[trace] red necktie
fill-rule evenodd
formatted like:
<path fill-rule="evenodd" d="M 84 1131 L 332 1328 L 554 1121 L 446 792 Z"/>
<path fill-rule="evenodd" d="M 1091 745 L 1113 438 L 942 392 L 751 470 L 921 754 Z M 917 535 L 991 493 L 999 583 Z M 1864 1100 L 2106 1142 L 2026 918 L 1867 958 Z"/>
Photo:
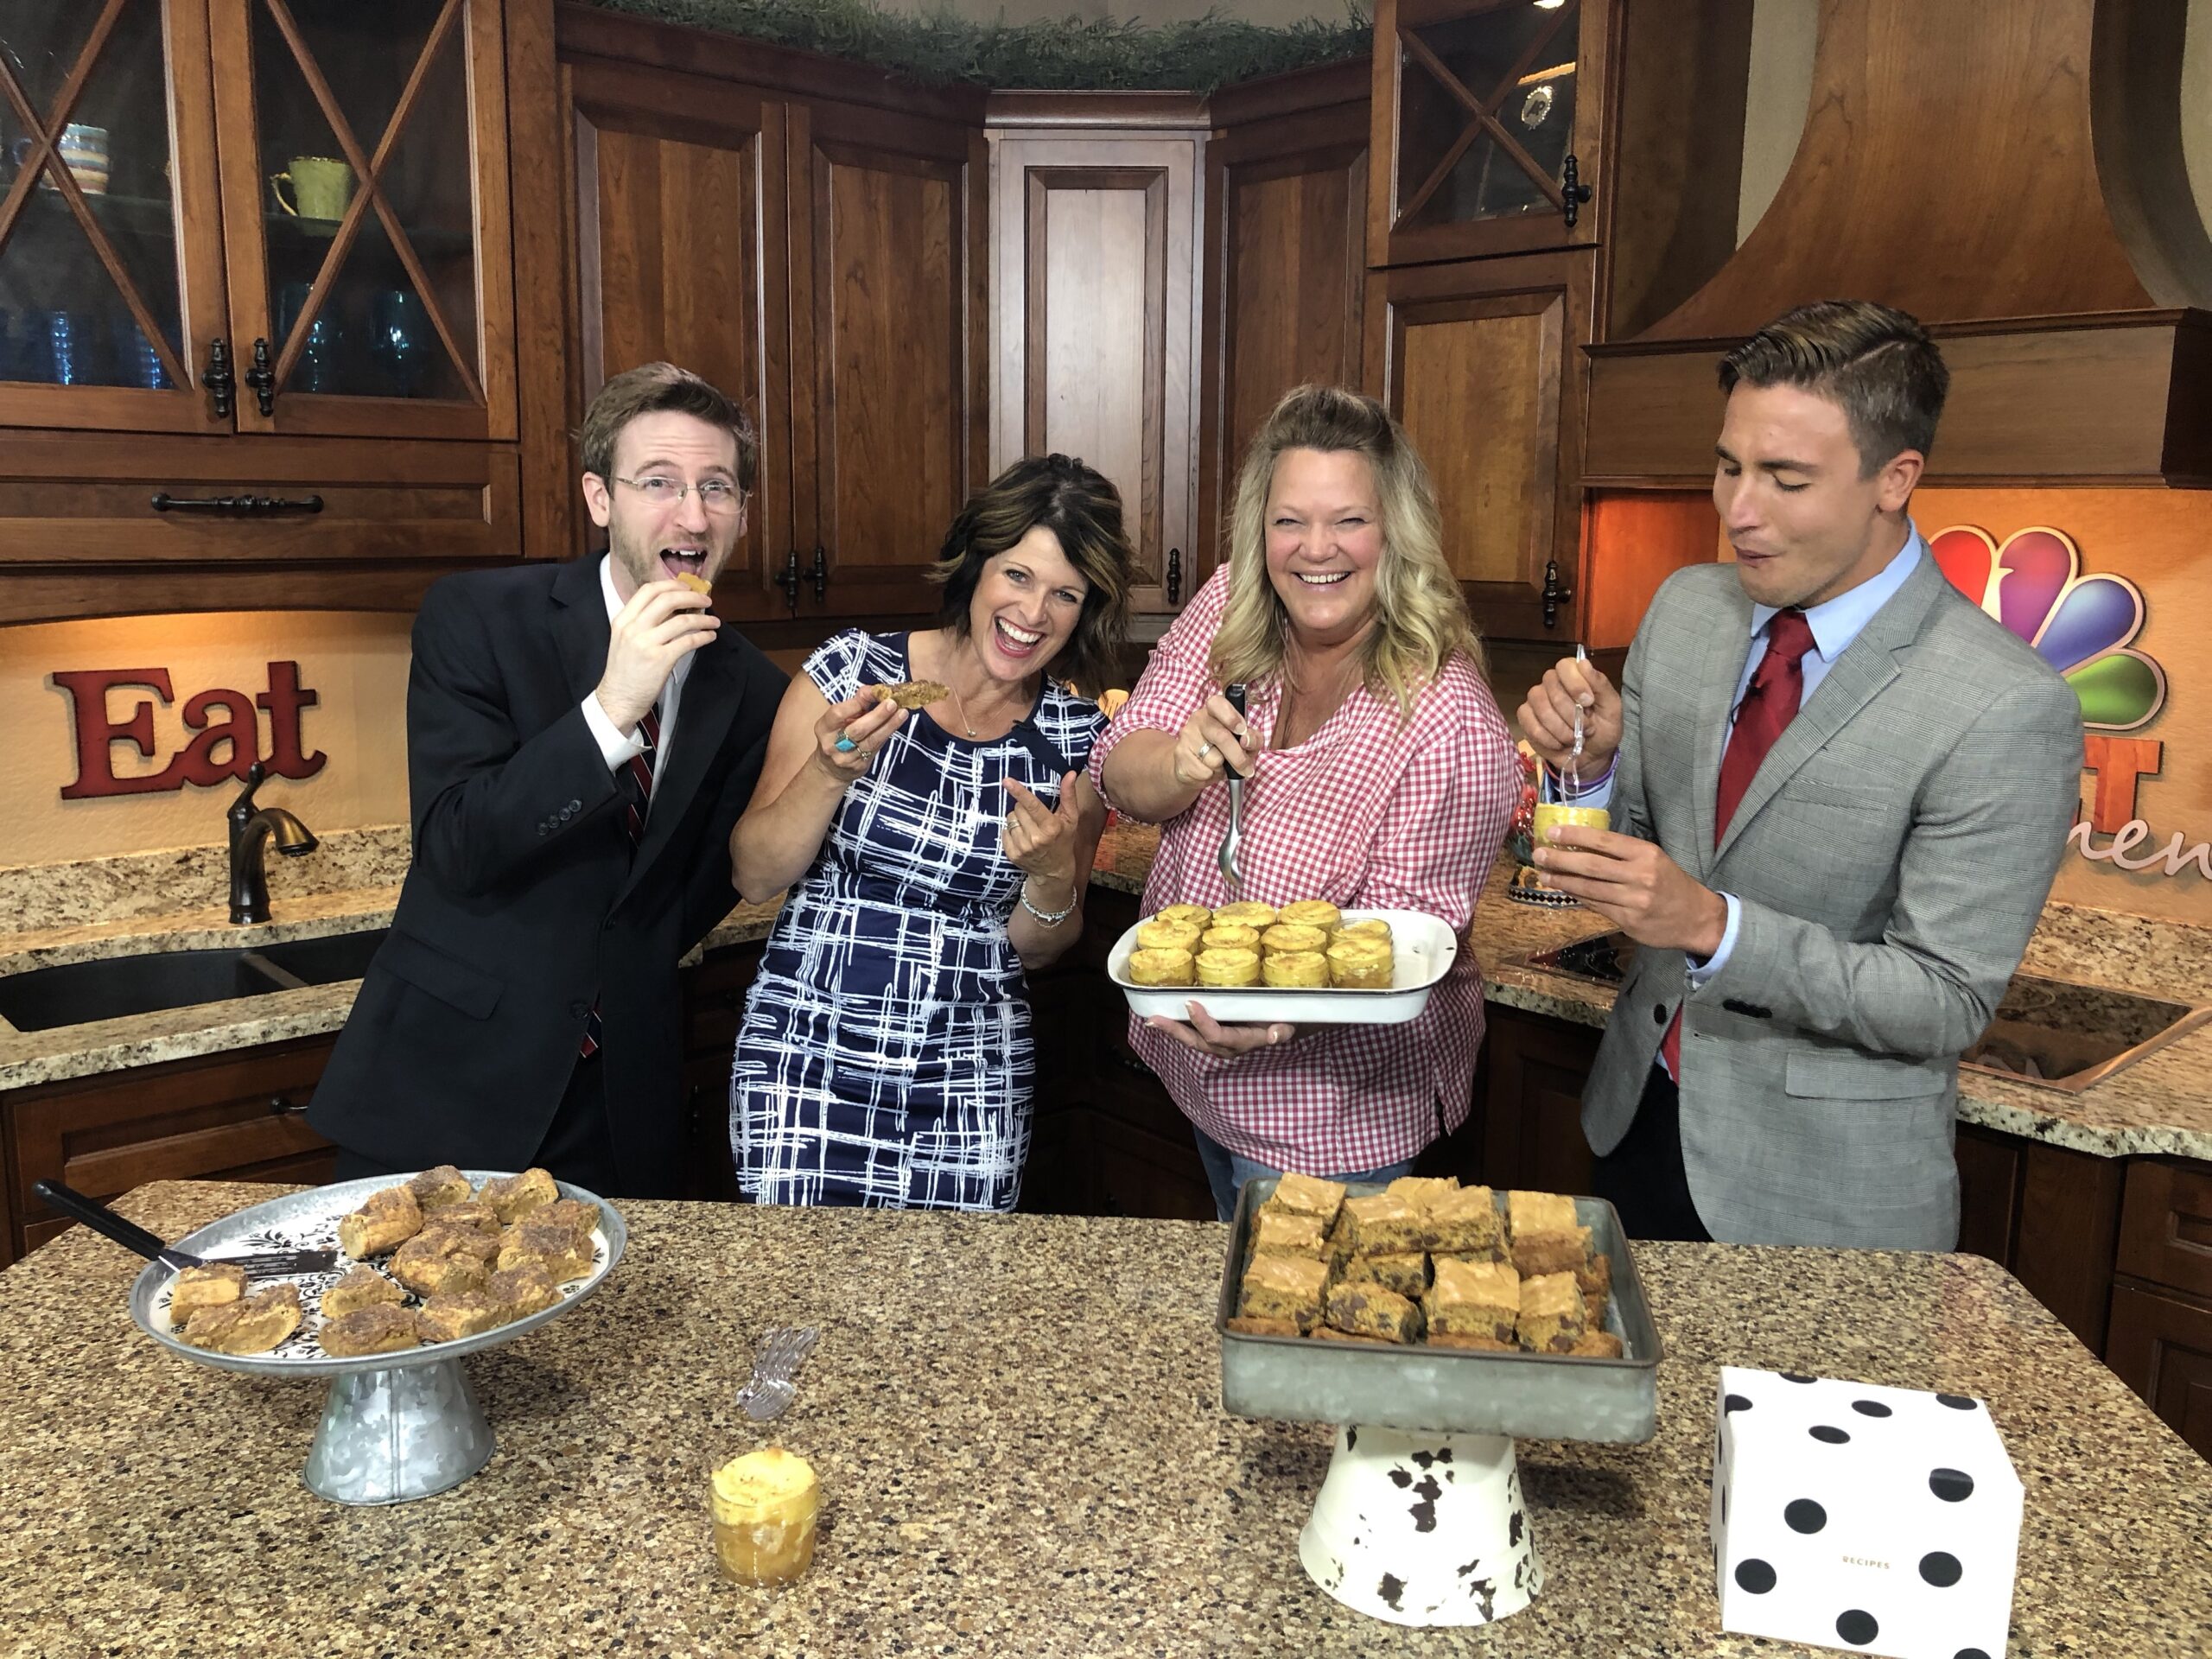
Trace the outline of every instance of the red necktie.
<path fill-rule="evenodd" d="M 630 784 L 632 798 L 624 803 L 624 826 L 633 848 L 642 843 L 653 779 L 653 771 L 659 739 L 660 721 L 657 705 L 644 715 L 639 724 L 645 746 L 641 752 L 626 760 L 620 770 Z M 599 1050 L 604 1033 L 596 1001 L 588 1015 L 579 1049 L 580 1057 L 588 1058 Z"/>
<path fill-rule="evenodd" d="M 1715 842 L 1717 847 L 1765 756 L 1798 711 L 1802 697 L 1802 659 L 1815 640 L 1802 611 L 1789 609 L 1777 613 L 1769 624 L 1767 649 L 1752 674 L 1727 741 L 1719 771 L 1716 800 Z M 1661 1054 L 1669 1075 L 1679 1081 L 1681 1014 L 1679 1007 L 1662 1040 Z"/>

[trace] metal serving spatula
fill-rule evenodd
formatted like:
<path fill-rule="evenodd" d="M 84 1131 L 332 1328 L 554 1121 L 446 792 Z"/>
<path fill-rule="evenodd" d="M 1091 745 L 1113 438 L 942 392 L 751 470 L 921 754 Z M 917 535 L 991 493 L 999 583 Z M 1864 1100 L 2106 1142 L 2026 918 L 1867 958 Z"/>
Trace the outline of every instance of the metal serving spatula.
<path fill-rule="evenodd" d="M 1229 794 L 1229 822 L 1217 859 L 1225 887 L 1233 899 L 1241 898 L 1242 876 L 1236 862 L 1241 839 L 1241 818 L 1245 776 L 1224 761 Z M 1224 687 L 1224 696 L 1241 717 L 1246 713 L 1247 687 L 1243 683 L 1233 683 Z"/>
<path fill-rule="evenodd" d="M 59 1182 L 41 1180 L 34 1183 L 33 1192 L 45 1202 L 135 1252 L 177 1270 L 211 1265 L 234 1265 L 252 1277 L 276 1276 L 334 1271 L 342 1265 L 340 1253 L 333 1249 L 278 1251 L 202 1258 L 167 1246 L 160 1238 L 131 1223 L 107 1207 Z"/>

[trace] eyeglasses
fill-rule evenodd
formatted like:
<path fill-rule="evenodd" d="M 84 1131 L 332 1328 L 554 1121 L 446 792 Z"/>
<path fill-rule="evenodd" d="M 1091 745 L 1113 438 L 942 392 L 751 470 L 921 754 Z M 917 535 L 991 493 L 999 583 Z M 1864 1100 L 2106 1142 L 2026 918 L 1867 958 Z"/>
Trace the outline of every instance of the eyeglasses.
<path fill-rule="evenodd" d="M 626 485 L 637 491 L 647 504 L 657 508 L 670 508 L 680 504 L 689 494 L 696 493 L 702 507 L 710 512 L 733 511 L 742 499 L 742 491 L 727 480 L 709 479 L 688 486 L 671 476 L 653 475 L 641 479 L 612 478 L 612 482 Z"/>

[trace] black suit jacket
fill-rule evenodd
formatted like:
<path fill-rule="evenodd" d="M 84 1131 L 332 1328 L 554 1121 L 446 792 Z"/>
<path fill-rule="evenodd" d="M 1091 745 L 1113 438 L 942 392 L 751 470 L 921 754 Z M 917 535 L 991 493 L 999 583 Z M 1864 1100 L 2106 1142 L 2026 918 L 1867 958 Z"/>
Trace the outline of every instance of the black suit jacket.
<path fill-rule="evenodd" d="M 580 709 L 604 671 L 609 629 L 596 558 L 464 574 L 435 584 L 415 623 L 407 718 L 414 855 L 389 936 L 373 960 L 308 1115 L 320 1133 L 375 1161 L 404 1170 L 449 1161 L 467 1168 L 521 1169 L 543 1141 L 572 1074 L 588 1012 L 597 1000 L 604 1029 L 601 1054 L 613 1146 L 630 1193 L 672 1192 L 682 1161 L 678 960 L 734 906 L 728 839 L 754 786 L 786 677 L 731 627 L 694 656 L 641 844 L 633 849 L 622 824 L 621 794 Z"/>

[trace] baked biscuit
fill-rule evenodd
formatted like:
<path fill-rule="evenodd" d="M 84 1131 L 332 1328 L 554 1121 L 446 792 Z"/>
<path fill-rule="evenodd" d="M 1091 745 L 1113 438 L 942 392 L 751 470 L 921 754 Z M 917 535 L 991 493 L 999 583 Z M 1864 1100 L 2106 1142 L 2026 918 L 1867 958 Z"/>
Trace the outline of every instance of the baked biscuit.
<path fill-rule="evenodd" d="M 674 579 L 678 584 L 690 591 L 702 594 L 710 594 L 712 591 L 712 583 L 703 576 L 690 571 L 678 571 Z"/>
<path fill-rule="evenodd" d="M 1196 927 L 1203 931 L 1212 924 L 1212 912 L 1206 907 L 1192 904 L 1179 904 L 1164 906 L 1152 919 L 1175 923 Z"/>
<path fill-rule="evenodd" d="M 910 711 L 919 709 L 932 702 L 945 699 L 950 694 L 944 683 L 927 681 L 910 681 L 893 685 L 879 683 L 861 689 L 874 691 L 878 701 L 890 701 Z"/>
<path fill-rule="evenodd" d="M 543 1265 L 533 1260 L 495 1272 L 486 1284 L 485 1294 L 506 1312 L 506 1323 L 519 1319 L 557 1304 L 562 1299 L 559 1288 Z"/>
<path fill-rule="evenodd" d="M 417 1294 L 427 1298 L 446 1293 L 480 1288 L 492 1270 L 492 1260 L 500 1248 L 499 1240 L 468 1228 L 430 1229 L 401 1247 L 389 1264 L 391 1276 Z"/>
<path fill-rule="evenodd" d="M 511 1321 L 504 1308 L 480 1289 L 438 1294 L 416 1313 L 415 1320 L 419 1339 L 425 1344 L 454 1341 L 494 1329 Z"/>
<path fill-rule="evenodd" d="M 1395 1343 L 1418 1342 L 1424 1328 L 1420 1306 L 1407 1297 L 1374 1284 L 1340 1284 L 1329 1293 L 1325 1319 L 1332 1328 L 1354 1335 L 1378 1338 Z"/>
<path fill-rule="evenodd" d="M 1430 1249 L 1442 1254 L 1495 1257 L 1503 1255 L 1503 1230 L 1491 1188 L 1479 1185 L 1459 1189 L 1434 1198 L 1427 1208 L 1433 1230 Z"/>
<path fill-rule="evenodd" d="M 590 1242 L 567 1226 L 526 1217 L 502 1236 L 497 1260 L 498 1269 L 505 1270 L 533 1261 L 542 1265 L 557 1285 L 588 1274 L 594 1264 L 594 1251 Z"/>
<path fill-rule="evenodd" d="M 340 1249 L 347 1255 L 358 1259 L 393 1250 L 412 1238 L 422 1228 L 423 1217 L 419 1201 L 409 1186 L 397 1186 L 372 1192 L 359 1208 L 342 1217 L 339 1224 Z"/>
<path fill-rule="evenodd" d="M 1287 1171 L 1282 1174 L 1262 1210 L 1292 1212 L 1312 1216 L 1325 1229 L 1334 1224 L 1347 1192 L 1344 1184 Z"/>
<path fill-rule="evenodd" d="M 456 1229 L 496 1235 L 504 1224 L 495 1207 L 480 1200 L 473 1198 L 458 1204 L 448 1205 L 425 1213 L 423 1231 L 442 1229 Z"/>
<path fill-rule="evenodd" d="M 1322 929 L 1279 923 L 1261 931 L 1261 945 L 1262 953 L 1267 955 L 1311 952 L 1325 950 L 1327 943 L 1325 932 Z"/>
<path fill-rule="evenodd" d="M 1189 986 L 1193 982 L 1194 969 L 1192 953 L 1183 950 L 1132 950 L 1125 966 L 1129 982 L 1140 986 Z"/>
<path fill-rule="evenodd" d="M 1579 1226 L 1568 1233 L 1516 1236 L 1511 1242 L 1511 1254 L 1517 1269 L 1525 1276 L 1559 1273 L 1574 1274 L 1589 1261 L 1592 1241 L 1592 1229 Z"/>
<path fill-rule="evenodd" d="M 1388 1192 L 1345 1200 L 1344 1208 L 1351 1219 L 1353 1250 L 1357 1255 L 1399 1254 L 1428 1249 L 1430 1228 L 1419 1206 Z"/>
<path fill-rule="evenodd" d="M 1278 921 L 1282 924 L 1312 927 L 1325 931 L 1335 928 L 1341 923 L 1341 912 L 1338 906 L 1330 902 L 1315 899 L 1298 901 L 1281 907 L 1278 912 Z"/>
<path fill-rule="evenodd" d="M 532 1221 L 566 1227 L 582 1240 L 588 1243 L 594 1231 L 601 1225 L 601 1217 L 599 1205 L 580 1199 L 563 1198 L 524 1218 Z"/>
<path fill-rule="evenodd" d="M 472 1188 L 467 1176 L 455 1166 L 447 1163 L 425 1171 L 414 1177 L 405 1185 L 424 1213 L 468 1200 L 472 1196 Z"/>
<path fill-rule="evenodd" d="M 1319 1323 L 1329 1272 L 1325 1263 L 1308 1256 L 1255 1255 L 1248 1262 L 1243 1280 L 1239 1311 L 1244 1316 L 1290 1321 L 1302 1332 Z"/>
<path fill-rule="evenodd" d="M 478 1198 L 493 1211 L 500 1225 L 510 1224 L 529 1212 L 556 1202 L 561 1195 L 550 1172 L 533 1166 L 515 1175 L 497 1177 L 486 1181 Z"/>
<path fill-rule="evenodd" d="M 1423 1305 L 1431 1332 L 1481 1336 L 1509 1347 L 1516 1341 L 1520 1306 L 1520 1280 L 1514 1268 L 1503 1263 L 1471 1264 L 1441 1256 L 1435 1262 L 1435 1275 Z"/>
<path fill-rule="evenodd" d="M 324 1353 L 331 1357 L 350 1357 L 412 1349 L 420 1345 L 416 1312 L 391 1303 L 364 1306 L 325 1322 L 316 1334 Z"/>
<path fill-rule="evenodd" d="M 1332 984 L 1339 988 L 1389 989 L 1393 983 L 1394 963 L 1390 948 L 1384 943 L 1360 938 L 1345 938 L 1330 944 L 1325 952 Z"/>
<path fill-rule="evenodd" d="M 1195 952 L 1203 930 L 1195 925 L 1155 919 L 1141 924 L 1136 931 L 1135 943 L 1137 948 L 1144 950 L 1170 950 Z"/>
<path fill-rule="evenodd" d="M 1263 1206 L 1255 1218 L 1251 1250 L 1256 1255 L 1294 1255 L 1320 1258 L 1326 1254 L 1326 1236 L 1319 1222 L 1313 1217 L 1283 1211 L 1273 1211 Z"/>
<path fill-rule="evenodd" d="M 1582 1295 L 1571 1274 L 1559 1273 L 1522 1280 L 1516 1334 L 1522 1347 L 1535 1351 L 1569 1353 L 1586 1333 L 1588 1325 Z"/>
<path fill-rule="evenodd" d="M 1340 1281 L 1344 1284 L 1373 1284 L 1413 1300 L 1420 1299 L 1428 1287 L 1427 1256 L 1419 1251 L 1402 1253 L 1351 1255 L 1344 1266 Z"/>
<path fill-rule="evenodd" d="M 245 1294 L 248 1280 L 243 1269 L 232 1263 L 213 1262 L 203 1266 L 181 1269 L 171 1285 L 169 1309 L 172 1324 L 181 1325 L 195 1312 L 237 1302 Z"/>
<path fill-rule="evenodd" d="M 1261 957 L 1249 950 L 1217 950 L 1202 952 L 1194 961 L 1198 984 L 1228 988 L 1258 984 L 1261 980 Z"/>
<path fill-rule="evenodd" d="M 1199 936 L 1198 944 L 1199 950 L 1234 949 L 1257 951 L 1260 948 L 1260 932 L 1249 926 L 1217 925 L 1209 928 Z"/>
<path fill-rule="evenodd" d="M 197 1311 L 177 1334 L 186 1344 L 209 1351 L 233 1355 L 252 1355 L 270 1352 L 297 1330 L 303 1318 L 297 1285 L 286 1282 L 268 1287 L 241 1300 Z"/>
<path fill-rule="evenodd" d="M 1212 918 L 1213 925 L 1246 925 L 1262 931 L 1276 923 L 1276 911 L 1271 906 L 1255 902 L 1241 901 L 1215 908 Z"/>
<path fill-rule="evenodd" d="M 323 1292 L 318 1308 L 327 1322 L 365 1308 L 378 1306 L 397 1306 L 405 1300 L 405 1293 L 401 1287 L 372 1267 L 359 1265 L 349 1269 L 338 1281 Z"/>
<path fill-rule="evenodd" d="M 1262 978 L 1267 985 L 1287 988 L 1325 988 L 1330 981 L 1325 959 L 1317 951 L 1294 951 L 1268 955 L 1262 961 Z"/>

